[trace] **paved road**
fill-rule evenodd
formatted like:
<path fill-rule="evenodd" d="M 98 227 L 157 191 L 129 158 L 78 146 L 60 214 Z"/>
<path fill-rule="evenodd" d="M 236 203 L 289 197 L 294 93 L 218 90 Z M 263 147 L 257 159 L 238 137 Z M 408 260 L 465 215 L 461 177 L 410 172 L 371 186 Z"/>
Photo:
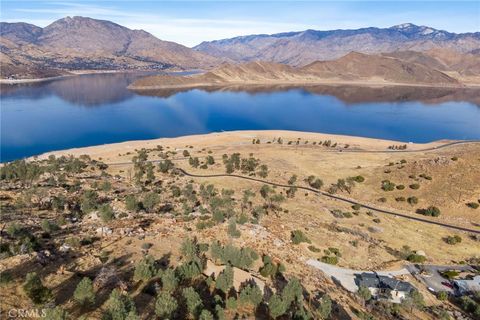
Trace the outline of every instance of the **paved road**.
<path fill-rule="evenodd" d="M 422 265 L 418 267 L 414 265 L 408 265 L 407 268 L 415 277 L 425 284 L 426 287 L 433 289 L 434 292 L 445 291 L 449 293 L 454 293 L 454 290 L 442 284 L 442 282 L 448 282 L 448 280 L 442 277 L 439 272 L 448 270 L 469 271 L 473 271 L 472 267 L 465 265 L 451 266 L 429 265 Z M 424 274 L 420 273 L 420 268 L 426 271 Z"/>
<path fill-rule="evenodd" d="M 396 277 L 395 276 L 410 274 L 410 271 L 405 268 L 399 270 L 387 271 L 358 270 L 343 268 L 332 265 L 318 261 L 319 260 L 309 259 L 306 264 L 314 267 L 320 270 L 328 276 L 337 281 L 346 289 L 351 292 L 355 292 L 358 290 L 358 286 L 355 283 L 355 274 L 359 274 L 365 272 L 370 273 L 375 272 L 379 275 Z"/>

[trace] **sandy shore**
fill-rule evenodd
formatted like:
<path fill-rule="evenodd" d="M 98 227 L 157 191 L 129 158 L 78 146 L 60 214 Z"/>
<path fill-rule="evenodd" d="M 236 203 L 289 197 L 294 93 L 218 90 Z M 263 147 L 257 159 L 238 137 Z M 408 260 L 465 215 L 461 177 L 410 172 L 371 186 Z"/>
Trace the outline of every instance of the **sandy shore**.
<path fill-rule="evenodd" d="M 242 145 L 251 145 L 253 139 L 259 139 L 262 141 L 270 141 L 276 138 L 281 137 L 286 142 L 290 140 L 295 141 L 299 138 L 303 141 L 322 141 L 329 140 L 341 144 L 348 144 L 350 149 L 375 150 L 382 151 L 387 150 L 390 145 L 402 145 L 407 144 L 409 150 L 417 150 L 435 147 L 445 143 L 450 142 L 450 140 L 442 140 L 423 144 L 379 139 L 342 135 L 280 130 L 260 130 L 258 131 L 238 131 L 218 132 L 206 134 L 185 136 L 173 138 L 161 138 L 149 140 L 138 140 L 109 144 L 69 149 L 49 152 L 38 156 L 38 158 L 45 158 L 52 154 L 57 156 L 64 155 L 71 155 L 78 156 L 83 154 L 87 154 L 95 158 L 109 159 L 109 161 L 114 161 L 119 153 L 133 152 L 137 149 L 146 148 L 154 148 L 158 145 L 167 145 L 174 148 L 183 148 L 187 145 L 198 145 L 209 148 Z"/>

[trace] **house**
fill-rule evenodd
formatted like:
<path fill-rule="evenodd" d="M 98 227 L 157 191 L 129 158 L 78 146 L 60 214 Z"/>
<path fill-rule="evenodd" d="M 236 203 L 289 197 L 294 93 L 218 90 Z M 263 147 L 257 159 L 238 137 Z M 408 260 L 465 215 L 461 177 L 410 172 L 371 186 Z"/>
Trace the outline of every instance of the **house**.
<path fill-rule="evenodd" d="M 390 301 L 394 303 L 399 303 L 406 298 L 408 294 L 415 288 L 409 283 L 404 281 L 401 281 L 389 276 L 378 275 L 377 273 L 370 273 L 364 272 L 359 274 L 355 274 L 355 282 L 358 287 L 364 287 L 368 288 L 374 298 L 379 299 L 385 299 Z"/>
<path fill-rule="evenodd" d="M 455 290 L 457 291 L 459 295 L 462 295 L 475 292 L 480 292 L 480 275 L 477 275 L 472 279 L 454 280 L 453 282 Z"/>

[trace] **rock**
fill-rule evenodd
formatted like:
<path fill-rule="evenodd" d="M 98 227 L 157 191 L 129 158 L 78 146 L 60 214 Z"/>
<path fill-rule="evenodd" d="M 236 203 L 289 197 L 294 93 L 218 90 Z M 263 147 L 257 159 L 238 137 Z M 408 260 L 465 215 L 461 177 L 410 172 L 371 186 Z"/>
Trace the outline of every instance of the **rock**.
<path fill-rule="evenodd" d="M 113 233 L 112 229 L 111 229 L 107 227 L 100 227 L 96 229 L 96 233 L 101 236 L 110 235 Z"/>
<path fill-rule="evenodd" d="M 72 247 L 67 244 L 62 244 L 62 245 L 59 249 L 59 251 L 65 253 L 69 251 L 70 251 L 71 248 Z"/>

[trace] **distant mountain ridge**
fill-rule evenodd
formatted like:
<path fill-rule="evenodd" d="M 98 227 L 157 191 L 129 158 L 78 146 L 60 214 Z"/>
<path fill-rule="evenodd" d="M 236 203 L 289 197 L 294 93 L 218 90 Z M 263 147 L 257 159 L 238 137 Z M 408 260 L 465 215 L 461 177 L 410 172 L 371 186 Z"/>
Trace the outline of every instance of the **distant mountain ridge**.
<path fill-rule="evenodd" d="M 56 21 L 44 28 L 25 23 L 9 23 L 1 22 L 0 27 L 0 50 L 2 54 L 2 65 L 6 65 L 6 69 L 8 73 L 14 74 L 15 69 L 21 70 L 30 68 L 34 70 L 38 67 L 54 69 L 72 70 L 85 69 L 177 69 L 209 68 L 219 64 L 220 60 L 206 54 L 198 52 L 177 43 L 160 40 L 144 30 L 132 30 L 112 22 L 83 17 L 67 17 Z"/>
<path fill-rule="evenodd" d="M 336 60 L 324 61 L 317 61 L 303 67 L 293 67 L 288 65 L 271 62 L 248 62 L 240 64 L 224 64 L 217 68 L 206 73 L 187 76 L 175 76 L 163 75 L 146 77 L 135 81 L 130 87 L 131 89 L 144 90 L 189 87 L 245 85 L 270 85 L 287 84 L 296 85 L 329 83 L 372 84 L 393 84 L 439 86 L 462 86 L 461 82 L 445 73 L 420 64 L 409 62 L 392 57 L 381 55 L 370 55 L 352 52 L 347 55 Z"/>
<path fill-rule="evenodd" d="M 425 51 L 433 49 L 449 49 L 464 53 L 472 52 L 480 49 L 480 32 L 458 34 L 423 26 L 418 26 L 410 23 L 406 23 L 388 28 L 377 28 L 373 27 L 348 30 L 334 30 L 326 31 L 308 30 L 297 32 L 290 32 L 268 35 L 264 34 L 243 36 L 226 39 L 204 42 L 193 48 L 197 51 L 202 52 L 215 56 L 227 58 L 240 62 L 258 60 L 289 64 L 295 66 L 302 66 L 318 60 L 332 60 L 343 56 L 353 51 L 369 54 L 373 54 L 400 51 Z"/>

